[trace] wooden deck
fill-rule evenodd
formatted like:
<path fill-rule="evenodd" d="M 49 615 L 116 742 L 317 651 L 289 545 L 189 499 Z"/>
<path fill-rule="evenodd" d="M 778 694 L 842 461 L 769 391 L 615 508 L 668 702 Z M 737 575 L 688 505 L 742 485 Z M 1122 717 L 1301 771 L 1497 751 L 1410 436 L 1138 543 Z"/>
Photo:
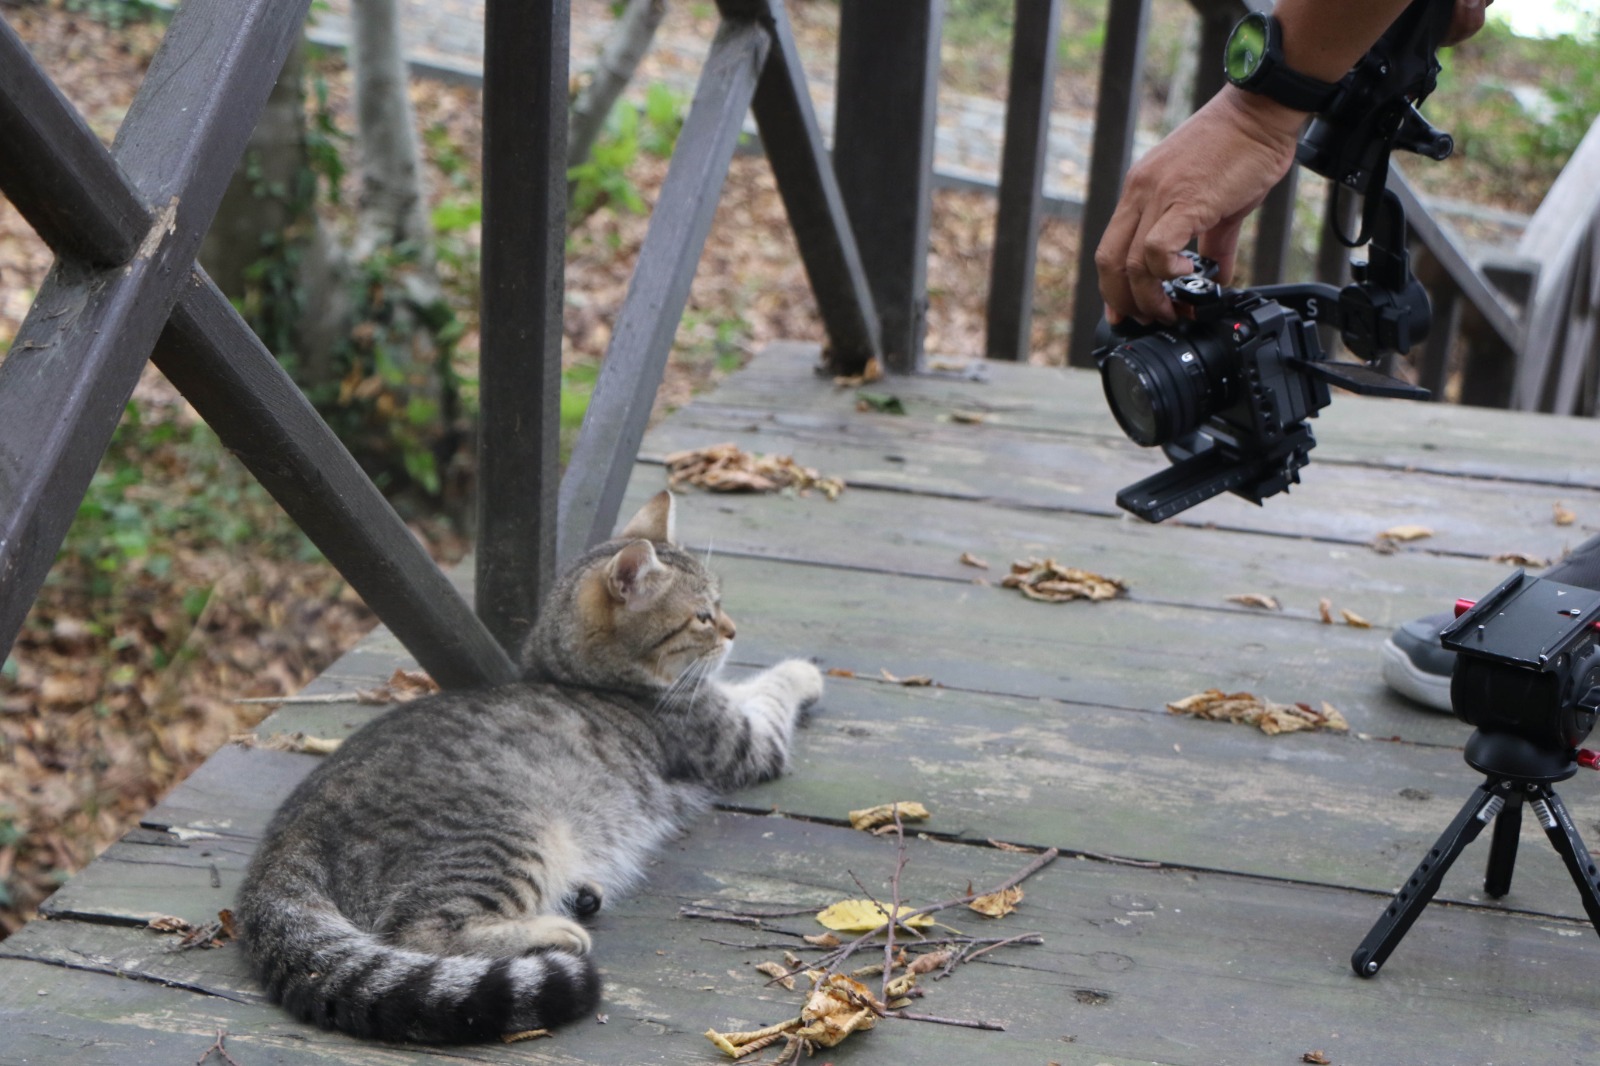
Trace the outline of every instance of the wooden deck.
<path fill-rule="evenodd" d="M 1480 779 L 1460 759 L 1465 726 L 1388 694 L 1377 673 L 1386 628 L 1488 590 L 1508 569 L 1486 557 L 1509 551 L 1553 558 L 1600 527 L 1600 422 L 1341 397 L 1324 414 L 1306 484 L 1258 509 L 1228 496 L 1158 528 L 1119 515 L 1112 495 L 1159 464 L 1116 432 L 1092 374 L 991 364 L 984 382 L 934 375 L 874 385 L 903 399 L 906 417 L 856 412 L 854 393 L 812 376 L 813 348 L 780 344 L 649 434 L 629 503 L 663 486 L 662 454 L 732 440 L 751 451 L 786 453 L 851 485 L 839 499 L 689 494 L 680 507 L 683 540 L 714 552 L 745 666 L 800 653 L 857 676 L 831 678 L 787 778 L 741 795 L 663 854 L 643 892 L 608 905 L 595 937 L 606 980 L 605 1023 L 579 1023 L 544 1041 L 444 1050 L 365 1044 L 297 1025 L 263 1000 L 236 946 L 179 952 L 140 924 L 161 914 L 202 921 L 228 905 L 266 818 L 316 757 L 229 746 L 46 904 L 47 917 L 0 944 L 0 1063 L 194 1063 L 221 1030 L 240 1065 L 431 1061 L 627 1064 L 724 1062 L 701 1032 L 763 1026 L 795 1014 L 801 996 L 767 987 L 752 965 L 781 953 L 709 942 L 771 943 L 819 929 L 806 917 L 775 919 L 773 933 L 679 918 L 680 905 L 818 907 L 868 888 L 887 892 L 895 843 L 840 826 L 848 810 L 896 799 L 927 803 L 934 817 L 909 848 L 904 894 L 921 903 L 1001 880 L 1028 861 L 987 841 L 1061 847 L 1063 858 L 1029 881 L 1021 910 L 997 924 L 967 913 L 955 925 L 1043 933 L 1045 944 L 993 953 L 934 985 L 920 1011 L 1005 1022 L 1004 1034 L 889 1020 L 815 1060 L 842 1063 L 1293 1064 L 1315 1049 L 1337 1064 L 1556 1064 L 1594 1061 L 1600 947 L 1559 860 L 1529 817 L 1513 892 L 1498 905 L 1481 897 L 1486 837 L 1466 852 L 1440 894 L 1375 981 L 1354 978 L 1347 959 L 1398 885 Z M 1211 686 L 1339 707 L 1352 733 L 1279 735 L 1167 715 L 1164 703 Z M 1109 603 L 1037 604 L 997 585 L 1009 562 L 1033 554 L 1124 578 L 1132 594 Z M 329 694 L 371 687 L 409 660 L 381 630 L 309 690 Z M 259 731 L 340 735 L 379 712 L 353 703 L 283 707 Z M 1600 810 L 1587 774 L 1562 790 L 1592 846 L 1600 843 Z M 1379 532 L 1403 523 L 1430 526 L 1434 535 L 1384 555 L 1370 546 Z M 1370 630 L 1319 622 L 1322 597 L 1371 620 Z M 1246 591 L 1278 597 L 1277 614 L 1226 602 Z M 879 677 L 929 674 L 938 685 L 909 689 Z M 957 561 L 964 551 L 991 561 L 986 575 Z M 1558 499 L 1579 516 L 1575 525 L 1554 524 Z"/>

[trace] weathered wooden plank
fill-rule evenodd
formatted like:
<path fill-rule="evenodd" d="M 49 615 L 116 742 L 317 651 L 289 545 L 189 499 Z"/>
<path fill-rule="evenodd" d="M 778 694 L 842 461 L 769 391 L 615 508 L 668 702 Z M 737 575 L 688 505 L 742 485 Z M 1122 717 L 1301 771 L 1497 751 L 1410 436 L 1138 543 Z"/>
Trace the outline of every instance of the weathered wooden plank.
<path fill-rule="evenodd" d="M 1113 500 L 1117 490 L 1168 466 L 1165 459 L 1122 441 L 1020 432 L 996 426 L 917 424 L 890 416 L 816 416 L 755 408 L 692 406 L 655 431 L 641 456 L 658 461 L 674 451 L 732 441 L 747 451 L 791 455 L 799 462 L 863 487 L 1099 515 L 1121 515 Z M 1489 557 L 1512 551 L 1551 559 L 1586 539 L 1600 523 L 1600 490 L 1510 482 L 1489 485 L 1460 477 L 1314 462 L 1291 492 L 1258 507 L 1226 493 L 1199 505 L 1163 525 L 1199 525 L 1368 546 L 1384 531 L 1402 525 L 1420 525 L 1433 531 L 1429 538 L 1404 545 L 1400 550 Z M 1579 525 L 1559 526 L 1552 520 L 1552 507 L 1559 498 L 1584 519 Z"/>
<path fill-rule="evenodd" d="M 1376 666 L 1384 632 L 1245 613 L 1208 612 L 1127 601 L 1063 604 L 1034 603 L 1011 590 L 898 578 L 867 572 L 844 573 L 836 581 L 815 567 L 726 557 L 718 562 L 727 605 L 740 627 L 738 662 L 765 663 L 796 654 L 816 656 L 827 666 L 875 678 L 884 668 L 901 677 L 922 675 L 955 689 L 1149 711 L 1203 689 L 1246 690 L 1281 701 L 1333 702 L 1358 732 L 1428 743 L 1459 744 L 1461 726 L 1450 716 L 1421 712 L 1382 686 Z"/>
<path fill-rule="evenodd" d="M 1061 1061 L 1066 1053 L 1159 1063 L 1289 1061 L 1308 1050 L 1323 1048 L 1334 1061 L 1378 1061 L 1397 1064 L 1479 1061 L 1486 1045 L 1547 1062 L 1581 1061 L 1593 1033 L 1587 974 L 1599 949 L 1579 924 L 1458 907 L 1431 907 L 1377 981 L 1354 979 L 1343 960 L 1381 902 L 1374 895 L 1193 872 L 1143 870 L 1089 861 L 1061 860 L 1028 882 L 1023 907 L 1003 924 L 951 918 L 968 931 L 1040 932 L 1046 943 L 989 957 L 930 987 L 919 1009 L 951 1016 L 1001 1019 L 1006 1034 L 887 1022 L 835 1054 L 855 1062 Z M 605 1025 L 575 1025 L 543 1044 L 449 1050 L 470 1061 L 704 1063 L 711 1055 L 701 1030 L 755 1027 L 793 1014 L 801 995 L 767 987 L 751 965 L 779 952 L 708 943 L 790 940 L 817 927 L 804 917 L 773 920 L 774 933 L 673 918 L 681 903 L 768 908 L 815 906 L 858 893 L 851 872 L 875 894 L 885 892 L 896 856 L 893 842 L 840 828 L 722 813 L 668 849 L 651 872 L 648 891 L 608 904 L 596 928 L 596 954 L 606 974 Z M 135 930 L 63 928 L 77 923 L 46 923 L 0 946 L 0 954 L 38 959 L 0 963 L 0 1009 L 20 1010 L 42 986 L 55 997 L 50 1015 L 29 1017 L 27 1040 L 57 1038 L 84 1017 L 96 1038 L 131 1038 L 146 1026 L 206 1037 L 225 1024 L 238 1051 L 285 1037 L 330 1058 L 351 1044 L 240 1002 L 252 989 L 235 948 L 156 957 L 151 936 Z M 984 848 L 912 839 L 901 888 L 916 903 L 1000 881 L 1028 858 Z M 213 992 L 185 995 L 141 981 L 116 990 L 104 978 L 75 975 L 52 985 L 60 964 L 82 964 L 84 951 L 98 969 L 124 968 Z"/>
<path fill-rule="evenodd" d="M 780 0 L 755 0 L 773 41 L 750 104 L 817 304 L 829 339 L 829 359 L 840 373 L 858 373 L 871 358 L 881 358 L 881 325 L 867 276 L 834 169 L 816 119 L 804 71 L 787 14 Z M 748 3 L 721 0 L 721 9 L 728 14 Z"/>
<path fill-rule="evenodd" d="M 985 354 L 988 358 L 1027 362 L 1029 357 L 1036 253 L 1055 79 L 1060 0 L 1016 0 L 995 233 L 986 316 Z"/>
<path fill-rule="evenodd" d="M 676 145 L 627 294 L 560 489 L 559 559 L 572 558 L 610 534 L 652 406 L 714 214 L 723 182 L 771 42 L 768 32 L 752 18 L 726 19 L 720 25 Z"/>
<path fill-rule="evenodd" d="M 1307 477 L 1314 477 L 1321 465 L 1360 463 L 1401 469 L 1557 485 L 1600 487 L 1600 466 L 1588 458 L 1600 448 L 1600 420 L 1340 395 L 1312 424 L 1319 439 Z M 1129 445 L 1107 410 L 1096 371 L 1022 367 L 993 362 L 980 364 L 982 382 L 942 373 L 896 378 L 890 390 L 906 404 L 907 422 L 948 421 L 954 410 L 982 415 L 985 425 L 1077 437 L 1099 437 Z M 749 366 L 692 406 L 769 407 L 785 411 L 852 415 L 855 411 L 855 390 L 837 389 L 811 372 L 818 358 L 815 344 L 788 342 L 771 345 Z"/>
<path fill-rule="evenodd" d="M 832 162 L 877 308 L 887 368 L 906 373 L 921 366 L 927 313 L 927 261 L 931 210 L 932 166 L 943 13 L 943 0 L 906 0 L 894 5 L 850 2 L 840 8 Z"/>
<path fill-rule="evenodd" d="M 478 612 L 499 642 L 514 653 L 532 623 L 555 572 L 559 470 L 560 375 L 564 284 L 570 31 L 568 0 L 537 4 L 492 0 L 485 5 L 483 194 L 482 313 L 479 399 L 476 585 Z"/>
<path fill-rule="evenodd" d="M 1207 869 L 1384 892 L 1404 879 L 1479 780 L 1456 748 L 1327 735 L 1270 738 L 1250 728 L 1079 705 L 1058 699 L 1002 697 L 943 688 L 904 688 L 863 676 L 831 679 L 828 696 L 801 733 L 791 774 L 731 799 L 736 807 L 842 822 L 847 811 L 896 798 L 917 798 L 936 812 L 927 830 L 971 840 L 1000 839 Z M 149 826 L 175 826 L 182 838 L 149 830 L 116 845 L 46 902 L 50 917 L 141 923 L 169 912 L 198 923 L 228 904 L 270 811 L 315 764 L 316 757 L 229 748 L 144 819 Z M 1583 911 L 1564 868 L 1530 818 L 1510 907 L 1583 919 Z M 385 708 L 323 705 L 296 709 L 296 725 L 313 736 L 342 737 Z M 1444 898 L 1481 902 L 1486 847 L 1481 846 L 1458 863 L 1445 883 Z M 1462 739 L 1468 727 L 1442 718 Z"/>
<path fill-rule="evenodd" d="M 1319 599 L 1327 597 L 1379 627 L 1395 626 L 1420 615 L 1449 610 L 1457 598 L 1489 590 L 1509 573 L 1505 563 L 1415 552 L 1387 555 L 1359 546 L 1187 526 L 1153 525 L 1128 520 L 932 496 L 918 497 L 912 511 L 905 494 L 855 488 L 830 503 L 821 499 L 682 492 L 678 508 L 679 541 L 720 558 L 730 554 L 957 581 L 999 583 L 1015 559 L 1048 558 L 1123 579 L 1135 600 L 1221 610 L 1261 612 L 1226 600 L 1231 594 L 1258 593 L 1275 596 L 1287 617 L 1319 619 Z M 664 470 L 641 463 L 625 501 L 636 508 L 666 484 Z M 987 572 L 962 563 L 961 556 L 969 552 L 991 565 Z"/>

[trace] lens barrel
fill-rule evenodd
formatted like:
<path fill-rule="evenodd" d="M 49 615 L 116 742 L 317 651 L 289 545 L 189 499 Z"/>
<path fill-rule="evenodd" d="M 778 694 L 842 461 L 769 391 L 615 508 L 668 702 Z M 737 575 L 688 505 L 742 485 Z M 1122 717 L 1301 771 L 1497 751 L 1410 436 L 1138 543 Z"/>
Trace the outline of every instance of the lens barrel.
<path fill-rule="evenodd" d="M 1236 356 L 1229 344 L 1200 331 L 1188 336 L 1162 331 L 1124 342 L 1099 360 L 1103 386 L 1109 407 L 1121 428 L 1135 442 L 1144 446 L 1163 445 L 1195 431 L 1205 419 L 1231 402 L 1232 364 Z"/>

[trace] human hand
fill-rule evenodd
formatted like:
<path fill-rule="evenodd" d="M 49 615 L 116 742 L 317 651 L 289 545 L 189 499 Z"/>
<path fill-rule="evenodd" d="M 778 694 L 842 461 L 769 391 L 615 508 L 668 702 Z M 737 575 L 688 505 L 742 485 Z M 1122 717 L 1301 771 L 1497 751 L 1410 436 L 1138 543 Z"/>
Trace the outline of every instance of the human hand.
<path fill-rule="evenodd" d="M 1484 24 L 1486 16 L 1486 9 L 1494 0 L 1456 0 L 1452 22 L 1444 41 L 1445 46 L 1451 46 L 1461 43 L 1478 32 Z"/>
<path fill-rule="evenodd" d="M 1113 323 L 1125 319 L 1175 321 L 1175 310 L 1161 286 L 1162 281 L 1191 272 L 1193 264 L 1178 253 L 1196 237 L 1200 254 L 1218 262 L 1218 281 L 1231 282 L 1241 224 L 1292 166 L 1299 132 L 1307 116 L 1262 97 L 1228 86 L 1150 151 L 1128 173 L 1119 202 L 1094 257 L 1108 317 Z"/>

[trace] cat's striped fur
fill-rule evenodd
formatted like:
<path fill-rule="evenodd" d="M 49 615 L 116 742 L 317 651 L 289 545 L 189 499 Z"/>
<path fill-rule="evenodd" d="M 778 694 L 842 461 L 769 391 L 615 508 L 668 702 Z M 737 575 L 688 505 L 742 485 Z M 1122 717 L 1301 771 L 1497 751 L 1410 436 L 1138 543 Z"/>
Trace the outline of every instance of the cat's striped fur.
<path fill-rule="evenodd" d="M 442 694 L 395 709 L 358 731 L 304 781 L 277 813 L 247 875 L 238 910 L 242 937 L 268 993 L 298 1017 L 355 1034 L 391 1040 L 465 1041 L 558 1024 L 592 1011 L 601 993 L 587 932 L 577 921 L 638 878 L 648 853 L 722 792 L 775 776 L 784 769 L 800 709 L 821 695 L 822 677 L 811 663 L 792 659 L 737 685 L 715 678 L 735 636 L 713 575 L 671 540 L 672 499 L 662 492 L 613 540 L 585 554 L 558 582 L 525 650 L 526 682 L 484 692 Z"/>

